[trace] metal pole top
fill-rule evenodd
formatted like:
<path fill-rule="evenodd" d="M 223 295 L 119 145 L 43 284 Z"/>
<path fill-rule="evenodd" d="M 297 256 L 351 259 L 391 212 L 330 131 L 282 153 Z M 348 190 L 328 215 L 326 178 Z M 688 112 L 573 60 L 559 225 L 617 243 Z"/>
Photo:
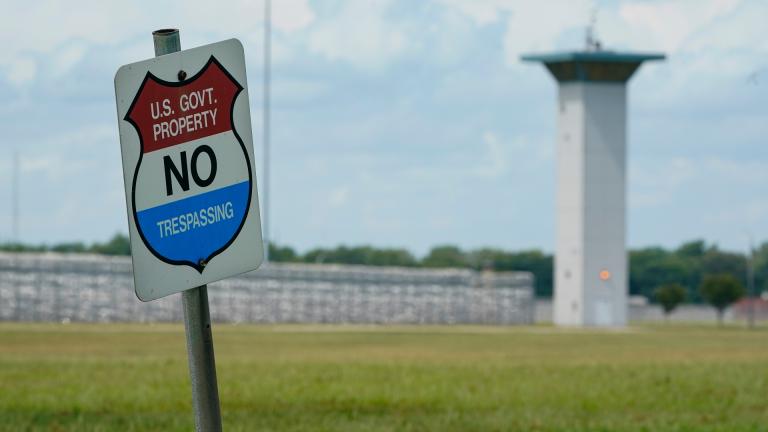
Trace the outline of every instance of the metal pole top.
<path fill-rule="evenodd" d="M 180 30 L 173 28 L 166 28 L 164 29 L 159 29 L 152 32 L 153 36 L 165 36 L 169 35 L 178 34 Z"/>
<path fill-rule="evenodd" d="M 167 28 L 169 29 L 160 29 L 152 32 L 154 44 L 155 55 L 159 56 L 179 51 L 181 51 L 179 31 L 178 29 Z"/>

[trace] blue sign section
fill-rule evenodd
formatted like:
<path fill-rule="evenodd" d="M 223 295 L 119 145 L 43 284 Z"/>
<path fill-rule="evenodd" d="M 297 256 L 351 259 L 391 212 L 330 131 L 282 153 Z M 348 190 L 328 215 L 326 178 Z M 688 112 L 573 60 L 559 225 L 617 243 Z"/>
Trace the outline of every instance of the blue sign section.
<path fill-rule="evenodd" d="M 229 243 L 237 233 L 246 214 L 250 191 L 250 182 L 247 181 L 137 212 L 137 220 L 146 241 L 158 254 L 171 261 L 187 261 L 193 263 L 199 263 Z"/>

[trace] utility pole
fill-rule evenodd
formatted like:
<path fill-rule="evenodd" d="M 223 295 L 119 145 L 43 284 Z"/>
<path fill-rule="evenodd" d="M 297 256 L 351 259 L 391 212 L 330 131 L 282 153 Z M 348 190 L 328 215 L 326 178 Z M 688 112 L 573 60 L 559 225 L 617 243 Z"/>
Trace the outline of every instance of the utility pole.
<path fill-rule="evenodd" d="M 271 0 L 264 0 L 264 10 L 265 14 L 264 23 L 264 49 L 263 116 L 263 151 L 264 161 L 263 190 L 263 202 L 264 206 L 263 215 L 263 221 L 264 261 L 269 263 L 270 221 L 270 100 L 271 46 Z"/>
<path fill-rule="evenodd" d="M 16 243 L 20 243 L 19 232 L 19 166 L 19 153 L 15 149 L 13 158 L 12 181 L 12 203 L 11 207 L 12 215 L 12 242 Z"/>
<path fill-rule="evenodd" d="M 755 302 L 756 298 L 755 291 L 755 280 L 754 258 L 755 254 L 753 241 L 751 235 L 750 237 L 748 263 L 747 269 L 748 271 L 747 289 L 748 321 L 748 327 L 753 330 L 755 326 Z"/>

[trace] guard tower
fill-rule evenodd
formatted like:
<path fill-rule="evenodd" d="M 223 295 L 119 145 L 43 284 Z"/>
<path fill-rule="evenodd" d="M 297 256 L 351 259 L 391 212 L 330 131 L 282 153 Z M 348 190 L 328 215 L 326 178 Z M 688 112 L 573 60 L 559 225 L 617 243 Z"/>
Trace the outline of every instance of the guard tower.
<path fill-rule="evenodd" d="M 557 325 L 578 326 L 623 326 L 627 323 L 628 269 L 626 249 L 626 84 L 644 61 L 665 59 L 664 55 L 613 52 L 600 50 L 599 44 L 588 44 L 588 50 L 522 56 L 522 60 L 543 63 L 559 84 L 557 155 L 556 244 L 554 274 L 554 321 Z"/>

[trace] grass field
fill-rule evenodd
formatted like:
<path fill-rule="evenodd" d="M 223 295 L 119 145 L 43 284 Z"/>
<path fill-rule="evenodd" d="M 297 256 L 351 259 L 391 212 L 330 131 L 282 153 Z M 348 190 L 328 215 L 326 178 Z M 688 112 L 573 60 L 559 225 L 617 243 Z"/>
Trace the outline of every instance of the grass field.
<path fill-rule="evenodd" d="M 224 425 L 226 431 L 276 430 L 453 431 L 663 431 L 768 431 L 768 331 L 700 326 L 643 326 L 615 332 L 565 331 L 547 327 L 508 328 L 492 327 L 218 326 L 214 330 Z M 179 325 L 73 325 L 1 323 L 0 328 L 0 431 L 118 431 L 193 430 L 183 328 Z"/>

